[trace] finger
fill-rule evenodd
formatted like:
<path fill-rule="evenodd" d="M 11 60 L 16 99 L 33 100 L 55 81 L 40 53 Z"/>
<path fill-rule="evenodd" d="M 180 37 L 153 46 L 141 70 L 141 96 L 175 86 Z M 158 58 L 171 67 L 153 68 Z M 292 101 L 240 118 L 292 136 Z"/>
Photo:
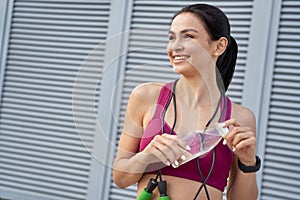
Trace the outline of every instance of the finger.
<path fill-rule="evenodd" d="M 163 162 L 165 165 L 170 166 L 171 164 L 171 163 L 163 153 L 159 149 L 155 149 L 152 154 L 153 155 L 155 156 L 157 160 Z"/>
<path fill-rule="evenodd" d="M 171 164 L 175 164 L 176 166 L 178 165 L 178 161 L 179 159 L 183 154 L 181 150 L 180 151 L 179 147 L 176 147 L 168 146 L 168 148 L 166 148 L 163 152 L 163 153 L 168 159 L 171 163 Z"/>
<path fill-rule="evenodd" d="M 170 160 L 173 165 L 178 166 L 179 164 L 179 159 L 183 159 L 184 161 L 185 157 L 184 152 L 185 150 L 180 147 L 176 138 L 175 140 L 171 140 L 164 144 L 167 148 L 164 152 Z M 173 153 L 172 154 L 172 155 L 169 154 Z"/>
<path fill-rule="evenodd" d="M 235 118 L 232 118 L 226 121 L 222 122 L 222 126 L 224 127 L 235 126 L 240 126 L 240 125 Z"/>
<path fill-rule="evenodd" d="M 254 149 L 256 144 L 256 139 L 255 137 L 251 137 L 246 139 L 240 141 L 240 142 L 235 145 L 236 152 L 237 151 L 247 147 L 251 147 L 251 145 Z"/>
<path fill-rule="evenodd" d="M 181 138 L 178 137 L 176 138 L 178 146 L 185 151 L 186 149 L 187 151 L 191 150 L 191 147 Z"/>
<path fill-rule="evenodd" d="M 174 148 L 171 147 L 173 146 L 177 146 L 176 142 L 175 142 L 172 140 L 166 138 L 162 136 L 155 136 L 154 140 L 153 141 L 152 145 L 156 150 L 160 151 L 164 158 L 165 157 L 169 162 L 173 163 L 177 160 L 178 156 L 177 158 L 176 152 L 174 152 Z"/>
<path fill-rule="evenodd" d="M 225 145 L 226 143 L 228 147 L 234 151 L 236 150 L 235 146 L 240 140 L 244 139 L 244 137 L 251 137 L 251 134 L 249 134 L 251 131 L 252 130 L 248 127 L 234 127 L 230 129 L 228 133 L 224 139 L 223 144 Z M 249 132 L 248 134 L 244 135 L 245 132 Z"/>
<path fill-rule="evenodd" d="M 191 155 L 187 150 L 183 150 L 182 149 L 183 153 L 179 160 L 178 159 L 179 163 L 182 163 L 186 161 Z"/>
<path fill-rule="evenodd" d="M 181 162 L 186 160 L 186 155 L 183 154 L 186 152 L 186 151 L 191 149 L 192 148 L 188 146 L 185 141 L 177 136 L 173 135 L 165 134 L 163 134 L 159 136 L 155 136 L 154 141 L 155 144 L 157 149 L 161 149 L 160 150 L 171 163 L 174 167 L 178 167 Z"/>
<path fill-rule="evenodd" d="M 250 131 L 245 131 L 247 132 L 242 132 L 235 135 L 232 140 L 231 143 L 234 147 L 235 146 L 240 142 L 243 140 L 254 137 L 254 134 Z"/>
<path fill-rule="evenodd" d="M 160 135 L 156 135 L 153 139 L 146 147 L 142 152 L 152 156 L 152 158 L 150 158 L 149 162 L 153 163 L 161 161 L 166 164 L 167 164 L 168 161 L 164 154 L 163 153 L 162 154 L 163 150 L 159 150 L 165 146 L 159 141 L 161 140 Z"/>
<path fill-rule="evenodd" d="M 159 136 L 155 138 L 156 142 L 155 141 L 156 148 L 160 150 L 170 162 L 176 166 L 178 166 L 179 162 L 178 163 L 179 159 L 180 159 L 184 160 L 186 157 L 184 155 L 183 149 L 177 144 L 182 141 L 181 140 L 181 139 L 176 136 L 172 135 L 168 135 L 166 134 L 159 137 Z"/>
<path fill-rule="evenodd" d="M 191 148 L 183 139 L 175 135 L 165 134 L 163 134 L 163 137 L 167 138 L 171 140 L 176 141 L 177 145 L 181 148 L 185 150 L 188 150 L 188 152 Z"/>
<path fill-rule="evenodd" d="M 231 118 L 231 119 L 225 121 L 221 123 L 221 126 L 224 128 L 229 128 L 230 126 L 239 127 L 240 127 L 240 125 L 235 118 Z M 225 138 L 224 136 L 223 145 L 226 145 L 227 144 L 227 140 L 229 140 L 232 136 L 229 135 L 229 134 L 230 130 L 229 133 L 228 131 Z"/>
<path fill-rule="evenodd" d="M 164 134 L 163 137 L 167 140 L 162 140 L 162 142 L 166 145 L 168 145 L 173 148 L 176 147 L 180 147 L 181 151 L 181 153 L 186 150 L 190 150 L 191 148 L 183 139 L 179 137 L 174 135 Z M 179 151 L 176 149 L 178 148 L 174 149 L 175 151 Z"/>
<path fill-rule="evenodd" d="M 233 128 L 229 129 L 229 131 L 225 137 L 226 141 L 230 143 L 231 143 L 234 138 L 235 138 L 237 134 L 250 131 L 252 130 L 248 127 L 231 127 Z"/>
<path fill-rule="evenodd" d="M 159 148 L 160 144 L 159 143 L 151 142 L 141 153 L 148 155 L 148 162 L 146 163 L 155 163 L 160 162 L 164 163 L 164 164 L 169 166 L 170 165 L 170 161 L 167 158 Z"/>

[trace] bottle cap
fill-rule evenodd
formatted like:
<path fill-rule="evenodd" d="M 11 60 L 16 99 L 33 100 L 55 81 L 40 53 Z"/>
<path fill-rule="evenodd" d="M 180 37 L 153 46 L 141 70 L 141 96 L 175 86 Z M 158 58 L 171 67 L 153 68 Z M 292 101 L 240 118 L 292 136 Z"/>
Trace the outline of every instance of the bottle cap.
<path fill-rule="evenodd" d="M 223 123 L 220 123 L 216 125 L 216 129 L 217 129 L 220 135 L 220 136 L 224 138 L 227 134 L 229 131 L 227 127 L 223 127 L 222 124 Z"/>

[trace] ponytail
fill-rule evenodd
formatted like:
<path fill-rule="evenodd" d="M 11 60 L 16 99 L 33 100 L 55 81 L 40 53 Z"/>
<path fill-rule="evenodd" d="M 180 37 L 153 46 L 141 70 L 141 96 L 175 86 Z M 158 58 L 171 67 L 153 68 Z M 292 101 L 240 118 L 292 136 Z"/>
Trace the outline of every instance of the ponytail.
<path fill-rule="evenodd" d="M 230 38 L 230 39 L 227 47 L 224 53 L 222 55 L 221 54 L 217 60 L 216 65 L 221 77 L 222 78 L 225 91 L 223 92 L 226 92 L 233 77 L 233 75 L 235 68 L 237 57 L 238 50 L 238 46 L 235 40 L 231 35 Z"/>

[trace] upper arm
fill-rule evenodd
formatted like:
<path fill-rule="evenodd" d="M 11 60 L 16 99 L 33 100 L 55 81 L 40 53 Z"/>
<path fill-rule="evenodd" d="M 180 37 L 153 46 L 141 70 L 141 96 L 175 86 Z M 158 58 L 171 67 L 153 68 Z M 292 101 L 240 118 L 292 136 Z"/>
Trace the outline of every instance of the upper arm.
<path fill-rule="evenodd" d="M 256 121 L 254 113 L 249 109 L 243 106 L 233 103 L 232 112 L 232 118 L 233 118 L 237 119 L 238 123 L 242 126 L 250 127 L 255 134 L 256 134 Z"/>
<path fill-rule="evenodd" d="M 232 118 L 233 118 L 237 119 L 238 123 L 242 126 L 250 127 L 255 135 L 256 135 L 256 120 L 254 115 L 252 111 L 245 107 L 233 103 L 232 116 L 231 114 Z M 234 155 L 233 160 L 233 164 L 232 164 L 229 176 L 229 181 L 227 191 L 229 193 L 233 185 L 239 169 L 238 168 L 237 160 L 238 160 L 237 156 Z"/>
<path fill-rule="evenodd" d="M 126 110 L 123 128 L 122 131 L 118 147 L 118 151 L 116 161 L 123 158 L 129 158 L 133 156 L 138 151 L 140 140 L 142 136 L 144 129 L 144 119 L 149 110 L 152 106 L 155 102 L 156 104 L 157 94 L 160 89 L 159 84 L 149 83 L 140 85 L 133 90 L 129 98 Z"/>

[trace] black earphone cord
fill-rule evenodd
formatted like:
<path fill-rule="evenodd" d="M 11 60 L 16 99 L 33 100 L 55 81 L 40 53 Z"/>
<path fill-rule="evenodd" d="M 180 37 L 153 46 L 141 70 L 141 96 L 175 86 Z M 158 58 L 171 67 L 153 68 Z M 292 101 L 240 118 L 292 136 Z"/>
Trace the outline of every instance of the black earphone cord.
<path fill-rule="evenodd" d="M 206 188 L 206 183 L 211 174 L 214 167 L 216 154 L 214 147 L 213 152 L 213 158 L 211 166 L 208 174 L 205 179 L 204 179 L 200 166 L 200 161 L 199 157 L 195 158 L 197 159 L 197 166 L 200 177 L 202 181 L 202 182 L 194 198 L 194 200 L 196 200 L 198 196 L 203 188 L 204 187 L 207 198 L 210 200 L 210 199 L 207 187 Z M 173 99 L 174 113 L 174 121 L 171 130 L 169 134 L 173 134 L 174 129 L 176 124 L 177 115 L 176 108 L 176 104 L 175 89 L 178 79 L 174 82 L 172 89 L 172 92 L 165 107 L 163 111 L 162 118 L 162 135 L 164 132 L 165 115 L 168 107 L 171 102 L 172 98 Z M 216 115 L 222 99 L 224 99 L 224 108 L 222 112 L 218 121 L 221 119 L 226 109 L 226 100 L 225 96 L 223 92 L 221 92 L 221 95 L 217 106 L 213 115 L 207 123 L 204 130 L 206 130 L 209 125 Z M 159 176 L 160 180 L 161 182 L 162 180 L 162 175 L 161 168 L 159 168 L 155 180 L 157 180 Z"/>

